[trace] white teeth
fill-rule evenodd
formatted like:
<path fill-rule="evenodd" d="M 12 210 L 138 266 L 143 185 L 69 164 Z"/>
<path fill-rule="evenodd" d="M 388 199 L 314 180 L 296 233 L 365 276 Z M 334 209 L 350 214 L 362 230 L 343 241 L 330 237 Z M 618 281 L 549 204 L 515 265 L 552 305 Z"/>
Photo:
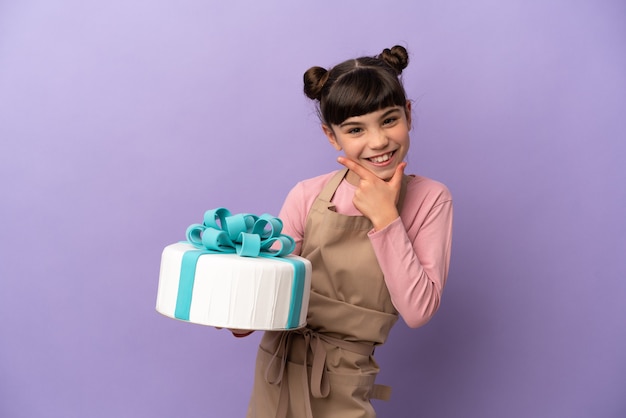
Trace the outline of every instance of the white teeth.
<path fill-rule="evenodd" d="M 386 161 L 389 160 L 392 154 L 393 153 L 390 153 L 371 158 L 369 159 L 373 162 L 377 163 L 381 163 Z"/>

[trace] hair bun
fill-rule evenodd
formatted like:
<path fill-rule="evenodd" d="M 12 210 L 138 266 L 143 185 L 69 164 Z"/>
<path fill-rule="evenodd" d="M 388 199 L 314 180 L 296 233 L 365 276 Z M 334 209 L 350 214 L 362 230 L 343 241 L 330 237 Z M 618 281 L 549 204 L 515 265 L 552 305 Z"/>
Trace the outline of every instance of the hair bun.
<path fill-rule="evenodd" d="M 310 68 L 305 72 L 303 77 L 304 81 L 304 92 L 307 97 L 314 100 L 316 99 L 319 100 L 321 96 L 321 92 L 327 80 L 328 80 L 329 72 L 327 69 L 317 66 L 315 66 Z"/>
<path fill-rule="evenodd" d="M 404 69 L 408 66 L 409 61 L 408 52 L 403 46 L 397 45 L 390 48 L 392 49 L 387 48 L 382 51 L 382 53 L 377 57 L 382 60 L 390 66 L 396 71 L 397 75 L 400 75 Z"/>

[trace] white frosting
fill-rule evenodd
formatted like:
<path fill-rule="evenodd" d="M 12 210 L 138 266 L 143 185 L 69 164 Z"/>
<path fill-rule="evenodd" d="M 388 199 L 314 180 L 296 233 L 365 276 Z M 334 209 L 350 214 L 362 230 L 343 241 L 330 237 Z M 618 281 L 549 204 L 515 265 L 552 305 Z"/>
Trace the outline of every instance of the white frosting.
<path fill-rule="evenodd" d="M 197 264 L 188 322 L 226 328 L 256 330 L 281 330 L 287 328 L 294 278 L 294 268 L 292 264 L 279 259 L 242 257 L 235 254 L 207 254 L 200 257 Z M 183 253 L 196 248 L 186 243 L 178 243 L 167 246 L 162 254 L 156 310 L 167 317 L 175 318 L 175 314 Z M 299 312 L 299 327 L 305 326 L 310 290 L 311 262 L 301 257 L 291 255 L 286 258 L 296 259 L 304 263 L 306 270 L 302 306 Z"/>

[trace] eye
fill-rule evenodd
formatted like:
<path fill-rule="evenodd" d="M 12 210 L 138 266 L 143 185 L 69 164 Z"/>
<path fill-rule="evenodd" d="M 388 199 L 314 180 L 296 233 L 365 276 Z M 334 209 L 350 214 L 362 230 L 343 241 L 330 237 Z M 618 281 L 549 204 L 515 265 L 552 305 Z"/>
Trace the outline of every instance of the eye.
<path fill-rule="evenodd" d="M 383 125 L 388 125 L 393 124 L 396 120 L 397 122 L 397 117 L 389 117 L 383 120 Z"/>
<path fill-rule="evenodd" d="M 362 128 L 356 127 L 348 130 L 347 133 L 350 134 L 355 135 L 360 133 L 364 130 Z"/>

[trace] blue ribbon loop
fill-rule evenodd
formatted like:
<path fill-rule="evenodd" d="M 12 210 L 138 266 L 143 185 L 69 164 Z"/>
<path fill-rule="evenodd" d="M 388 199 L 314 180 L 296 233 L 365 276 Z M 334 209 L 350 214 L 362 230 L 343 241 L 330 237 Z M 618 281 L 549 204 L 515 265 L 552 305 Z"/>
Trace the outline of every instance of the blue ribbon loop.
<path fill-rule="evenodd" d="M 240 256 L 251 257 L 258 257 L 262 252 L 264 256 L 281 257 L 290 254 L 295 248 L 295 242 L 292 237 L 281 233 L 283 225 L 281 220 L 268 214 L 258 216 L 251 214 L 239 214 L 233 215 L 225 208 L 219 208 L 205 211 L 203 224 L 194 224 L 189 226 L 186 232 L 187 241 L 197 248 L 224 253 L 235 253 Z M 274 250 L 270 249 L 278 242 L 278 247 Z"/>

